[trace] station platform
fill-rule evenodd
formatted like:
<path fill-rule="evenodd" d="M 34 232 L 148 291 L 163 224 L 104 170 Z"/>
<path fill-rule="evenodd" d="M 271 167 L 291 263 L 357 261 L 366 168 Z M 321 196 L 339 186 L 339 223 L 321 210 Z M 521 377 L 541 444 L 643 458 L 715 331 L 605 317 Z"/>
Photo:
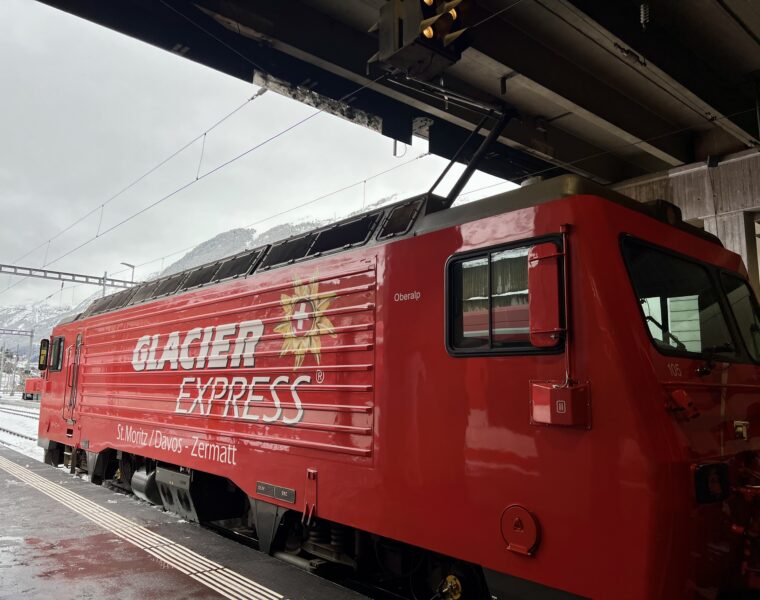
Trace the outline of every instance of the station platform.
<path fill-rule="evenodd" d="M 177 599 L 200 599 L 223 598 L 265 600 L 361 600 L 363 596 L 226 538 L 134 498 L 95 485 L 0 446 L 0 599 L 36 598 L 87 599 L 114 598 L 137 600 L 148 598 Z"/>

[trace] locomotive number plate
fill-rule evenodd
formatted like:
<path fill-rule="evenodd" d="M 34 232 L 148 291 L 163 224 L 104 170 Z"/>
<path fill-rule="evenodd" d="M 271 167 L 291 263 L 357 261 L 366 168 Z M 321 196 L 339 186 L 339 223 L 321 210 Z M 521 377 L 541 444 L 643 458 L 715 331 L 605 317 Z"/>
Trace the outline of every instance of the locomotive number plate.
<path fill-rule="evenodd" d="M 293 504 L 295 503 L 296 494 L 294 489 L 287 488 L 280 486 L 278 486 L 263 482 L 256 482 L 256 490 L 258 494 Z"/>

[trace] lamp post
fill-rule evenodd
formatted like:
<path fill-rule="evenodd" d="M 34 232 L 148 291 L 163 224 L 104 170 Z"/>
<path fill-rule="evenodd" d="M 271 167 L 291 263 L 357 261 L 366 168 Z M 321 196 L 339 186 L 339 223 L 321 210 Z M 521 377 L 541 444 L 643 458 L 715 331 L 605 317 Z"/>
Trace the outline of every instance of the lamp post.
<path fill-rule="evenodd" d="M 135 265 L 125 262 L 123 262 L 119 263 L 131 269 L 131 281 L 134 282 L 134 275 Z"/>

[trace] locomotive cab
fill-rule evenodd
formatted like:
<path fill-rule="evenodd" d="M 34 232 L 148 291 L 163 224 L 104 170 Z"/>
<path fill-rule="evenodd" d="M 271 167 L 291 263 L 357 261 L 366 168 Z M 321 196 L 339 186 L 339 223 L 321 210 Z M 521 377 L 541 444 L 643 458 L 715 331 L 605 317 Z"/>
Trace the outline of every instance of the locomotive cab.
<path fill-rule="evenodd" d="M 694 523 L 690 527 L 701 575 L 695 580 L 698 586 L 718 578 L 725 589 L 758 589 L 760 505 L 757 500 L 760 489 L 759 451 L 760 439 L 760 309 L 742 266 L 703 261 L 694 256 L 625 235 L 621 239 L 621 248 L 638 307 L 638 317 L 648 338 L 647 354 L 663 392 L 665 410 L 670 416 L 690 472 L 679 469 L 673 475 L 684 478 L 684 489 L 691 487 Z"/>

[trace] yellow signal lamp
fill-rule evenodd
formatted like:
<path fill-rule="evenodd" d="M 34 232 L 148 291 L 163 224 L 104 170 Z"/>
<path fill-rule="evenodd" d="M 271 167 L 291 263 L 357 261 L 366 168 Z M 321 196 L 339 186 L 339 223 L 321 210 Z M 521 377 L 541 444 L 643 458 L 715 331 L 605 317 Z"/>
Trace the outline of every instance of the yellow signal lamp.
<path fill-rule="evenodd" d="M 439 12 L 435 15 L 421 21 L 419 30 L 422 36 L 429 40 L 439 37 L 444 46 L 451 44 L 463 33 L 464 29 L 456 32 L 450 32 L 453 22 L 460 17 L 456 8 L 461 2 L 461 0 L 452 0 L 438 6 Z"/>
<path fill-rule="evenodd" d="M 439 14 L 426 19 L 425 19 L 420 22 L 420 31 L 426 38 L 430 39 L 434 37 L 434 27 L 436 23 L 443 15 Z"/>
<path fill-rule="evenodd" d="M 461 4 L 462 0 L 451 0 L 441 5 L 439 9 L 441 13 L 449 12 L 453 18 L 456 18 L 456 12 L 454 9 Z"/>

